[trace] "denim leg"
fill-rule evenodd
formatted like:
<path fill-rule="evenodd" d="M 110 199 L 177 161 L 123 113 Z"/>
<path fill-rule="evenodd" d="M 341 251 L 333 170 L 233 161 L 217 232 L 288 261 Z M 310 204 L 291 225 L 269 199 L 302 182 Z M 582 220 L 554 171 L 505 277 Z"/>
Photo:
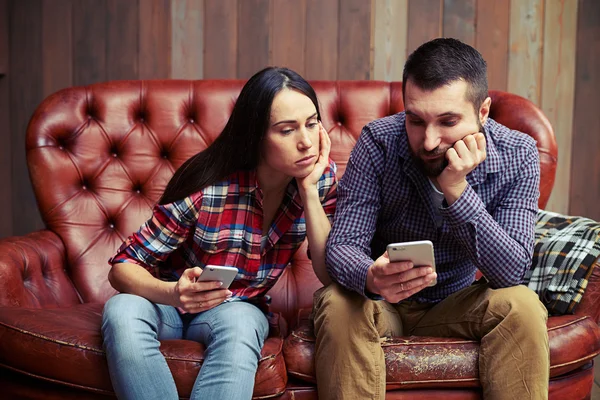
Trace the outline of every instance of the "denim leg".
<path fill-rule="evenodd" d="M 255 381 L 255 376 L 262 347 L 267 336 L 269 328 L 266 316 L 256 306 L 240 301 L 233 301 L 224 303 L 212 309 L 196 315 L 191 321 L 183 338 L 203 343 L 206 345 L 205 359 L 192 391 L 191 399 L 230 399 L 234 400 L 251 399 Z"/>
<path fill-rule="evenodd" d="M 111 381 L 116 394 L 119 399 L 179 399 L 174 380 L 164 357 L 159 350 L 160 340 L 167 339 L 181 339 L 183 323 L 177 310 L 171 306 L 156 304 L 142 297 L 129 294 L 117 294 L 108 300 L 104 308 L 102 326 L 102 331 Z"/>

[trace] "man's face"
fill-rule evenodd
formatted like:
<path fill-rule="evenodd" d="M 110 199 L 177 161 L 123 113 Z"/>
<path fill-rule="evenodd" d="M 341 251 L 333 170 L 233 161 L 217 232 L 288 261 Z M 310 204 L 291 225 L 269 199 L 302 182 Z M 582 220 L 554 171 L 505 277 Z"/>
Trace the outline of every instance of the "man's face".
<path fill-rule="evenodd" d="M 473 104 L 467 100 L 466 94 L 468 85 L 465 81 L 459 80 L 434 90 L 424 90 L 413 84 L 408 80 L 405 91 L 406 128 L 411 152 L 417 164 L 424 174 L 430 177 L 438 177 L 448 164 L 446 157 L 446 151 L 453 147 L 455 143 L 468 135 L 483 131 L 483 125 L 488 116 L 490 99 L 486 99 L 479 109 L 479 112 L 475 112 Z"/>

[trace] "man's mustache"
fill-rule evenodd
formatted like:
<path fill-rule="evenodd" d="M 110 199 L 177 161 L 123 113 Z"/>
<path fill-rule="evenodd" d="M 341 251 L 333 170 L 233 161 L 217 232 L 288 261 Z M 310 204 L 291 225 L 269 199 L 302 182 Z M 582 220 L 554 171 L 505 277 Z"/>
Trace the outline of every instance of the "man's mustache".
<path fill-rule="evenodd" d="M 450 147 L 446 148 L 443 149 L 438 147 L 430 151 L 425 151 L 427 150 L 421 149 L 419 151 L 419 156 L 430 157 L 434 157 L 438 156 L 443 155 L 448 151 Z"/>

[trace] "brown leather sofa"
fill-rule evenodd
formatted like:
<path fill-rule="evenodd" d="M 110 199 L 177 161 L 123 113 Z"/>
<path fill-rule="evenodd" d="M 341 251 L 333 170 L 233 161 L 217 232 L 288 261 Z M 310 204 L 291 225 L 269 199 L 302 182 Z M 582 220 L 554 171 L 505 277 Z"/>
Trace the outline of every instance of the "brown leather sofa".
<path fill-rule="evenodd" d="M 161 81 L 120 81 L 66 89 L 47 98 L 34 113 L 27 131 L 27 160 L 35 195 L 47 229 L 24 236 L 0 239 L 0 396 L 9 399 L 96 399 L 114 397 L 102 347 L 100 325 L 103 303 L 115 293 L 107 281 L 108 258 L 127 235 L 136 230 L 146 218 L 176 167 L 208 145 L 224 126 L 243 81 L 192 81 L 165 80 Z M 256 378 L 255 398 L 316 399 L 313 359 L 314 338 L 308 318 L 313 292 L 320 286 L 312 271 L 303 246 L 271 292 L 272 310 L 280 312 L 289 325 L 289 336 L 283 341 L 284 325 L 267 340 Z M 478 379 L 478 342 L 456 339 L 400 337 L 385 343 L 389 399 L 473 399 L 481 397 Z M 600 351 L 599 306 L 600 270 L 596 269 L 576 315 L 553 317 L 548 321 L 551 355 L 550 399 L 589 399 L 593 380 L 593 359 Z M 366 122 L 403 110 L 401 84 L 369 81 L 340 82 L 312 82 L 319 96 L 324 124 L 332 140 L 332 156 L 343 174 L 349 153 Z M 490 92 L 493 99 L 491 116 L 499 122 L 532 135 L 538 142 L 542 166 L 540 207 L 544 207 L 553 186 L 557 152 L 552 128 L 539 109 L 525 99 L 503 92 Z M 181 396 L 187 398 L 202 361 L 203 345 L 183 340 L 172 340 L 161 343 Z"/>

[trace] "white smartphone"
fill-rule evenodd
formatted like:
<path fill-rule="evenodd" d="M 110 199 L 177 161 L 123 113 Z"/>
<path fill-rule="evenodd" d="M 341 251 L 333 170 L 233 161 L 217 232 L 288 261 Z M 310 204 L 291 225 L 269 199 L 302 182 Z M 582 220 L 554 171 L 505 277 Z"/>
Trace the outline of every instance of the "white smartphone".
<path fill-rule="evenodd" d="M 220 287 L 225 289 L 229 287 L 235 278 L 239 270 L 235 267 L 225 266 L 208 265 L 203 268 L 201 275 L 197 278 L 196 282 L 205 281 L 219 281 L 224 284 Z"/>
<path fill-rule="evenodd" d="M 416 266 L 431 266 L 434 272 L 436 271 L 433 245 L 431 241 L 427 240 L 419 241 L 396 243 L 388 244 L 387 250 L 390 261 L 394 262 L 401 261 L 411 261 Z M 438 282 L 435 280 L 428 286 L 433 286 Z"/>

